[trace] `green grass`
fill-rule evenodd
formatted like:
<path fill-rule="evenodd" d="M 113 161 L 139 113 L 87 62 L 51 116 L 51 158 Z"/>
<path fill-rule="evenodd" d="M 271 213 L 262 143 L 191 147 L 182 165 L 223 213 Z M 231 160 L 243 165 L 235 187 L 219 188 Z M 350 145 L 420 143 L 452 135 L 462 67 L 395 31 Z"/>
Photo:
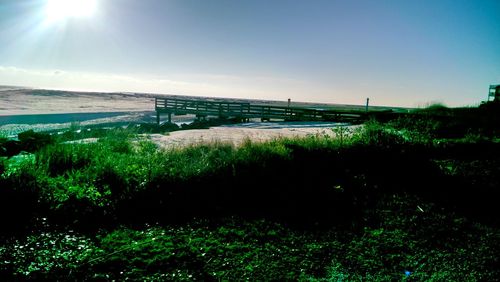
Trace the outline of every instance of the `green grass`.
<path fill-rule="evenodd" d="M 123 280 L 127 278 L 135 280 L 293 280 L 376 281 L 399 280 L 494 280 L 499 274 L 500 230 L 497 215 L 500 179 L 498 171 L 499 149 L 494 130 L 473 135 L 486 127 L 455 133 L 452 139 L 440 134 L 449 126 L 433 116 L 418 115 L 381 124 L 372 120 L 356 131 L 343 127 L 333 129 L 336 136 L 319 135 L 301 139 L 282 139 L 264 143 L 246 143 L 238 148 L 225 144 L 198 145 L 179 149 L 162 150 L 145 138 L 138 138 L 136 129 L 115 129 L 98 132 L 99 142 L 87 144 L 61 144 L 68 136 L 36 147 L 30 156 L 5 159 L 0 180 L 0 214 L 4 215 L 0 249 L 0 274 L 10 280 Z"/>
<path fill-rule="evenodd" d="M 464 218 L 444 211 L 415 197 L 402 196 L 393 198 L 380 204 L 379 211 L 385 217 L 375 226 L 368 226 L 358 231 L 340 229 L 320 230 L 299 229 L 264 219 L 252 220 L 234 217 L 222 220 L 196 220 L 179 225 L 164 226 L 160 225 L 130 228 L 124 227 L 103 231 L 94 236 L 71 231 L 57 232 L 45 230 L 11 242 L 0 249 L 0 255 L 3 259 L 0 265 L 5 272 L 12 272 L 14 276 L 35 279 L 87 280 L 91 279 L 120 280 L 208 280 L 293 280 L 297 279 L 308 280 L 356 281 L 365 279 L 378 281 L 397 280 L 462 280 L 495 280 L 499 273 L 497 255 L 500 250 L 500 231 L 473 223 Z"/>

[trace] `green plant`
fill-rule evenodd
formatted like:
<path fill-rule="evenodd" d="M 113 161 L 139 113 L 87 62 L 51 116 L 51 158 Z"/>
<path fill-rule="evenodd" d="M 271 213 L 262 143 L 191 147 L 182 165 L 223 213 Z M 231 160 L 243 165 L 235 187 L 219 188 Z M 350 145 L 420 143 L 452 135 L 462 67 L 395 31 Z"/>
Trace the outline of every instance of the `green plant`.
<path fill-rule="evenodd" d="M 73 170 L 77 170 L 89 165 L 95 152 L 92 148 L 93 146 L 88 146 L 80 144 L 58 144 L 56 145 L 48 146 L 36 154 L 36 164 L 40 167 L 44 167 L 50 176 L 60 175 Z"/>
<path fill-rule="evenodd" d="M 346 140 L 347 139 L 351 136 L 348 135 L 352 134 L 352 130 L 349 127 L 345 126 L 338 126 L 334 128 L 332 128 L 332 130 L 336 136 L 337 140 L 338 139 L 340 146 L 341 147 L 343 147 Z"/>
<path fill-rule="evenodd" d="M 18 134 L 18 138 L 21 146 L 23 150 L 30 152 L 34 152 L 50 144 L 54 143 L 54 141 L 50 135 L 46 133 L 44 133 L 34 132 L 33 130 L 29 130 Z"/>
<path fill-rule="evenodd" d="M 500 231 L 493 223 L 488 227 L 478 223 L 498 220 L 490 216 L 498 211 L 498 144 L 480 137 L 484 131 L 472 130 L 467 138 L 439 145 L 431 141 L 446 125 L 435 118 L 423 117 L 418 119 L 407 118 L 386 123 L 371 121 L 353 130 L 342 127 L 333 129 L 337 137 L 321 134 L 301 138 L 279 139 L 264 143 L 253 143 L 249 140 L 239 147 L 217 143 L 165 150 L 149 140 L 139 139 L 133 129 L 90 130 L 81 133 L 100 137 L 98 142 L 87 144 L 50 144 L 32 154 L 17 156 L 6 160 L 5 172 L 0 177 L 0 213 L 5 230 L 28 230 L 26 234 L 20 233 L 0 246 L 0 274 L 8 280 L 113 280 L 217 279 L 222 280 L 252 279 L 257 280 L 434 280 L 492 280 L 499 276 L 497 254 L 500 250 Z M 75 229 L 84 229 L 86 235 L 73 233 Z M 39 220 L 46 217 L 50 219 L 42 224 Z"/>
<path fill-rule="evenodd" d="M 0 256 L 2 259 L 0 262 L 0 270 L 5 279 L 11 280 L 54 280 L 67 279 L 72 276 L 72 271 L 79 270 L 83 264 L 91 258 L 95 251 L 95 243 L 89 238 L 76 233 L 72 231 L 66 232 L 46 231 L 28 235 L 27 238 L 15 240 L 9 244 L 0 246 Z M 46 224 L 46 219 L 42 218 L 42 224 Z"/>

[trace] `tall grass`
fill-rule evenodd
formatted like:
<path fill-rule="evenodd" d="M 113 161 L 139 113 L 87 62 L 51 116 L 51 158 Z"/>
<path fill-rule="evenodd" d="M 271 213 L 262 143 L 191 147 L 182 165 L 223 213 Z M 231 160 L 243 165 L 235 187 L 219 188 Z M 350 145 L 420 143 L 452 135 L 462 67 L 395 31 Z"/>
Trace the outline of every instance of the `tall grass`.
<path fill-rule="evenodd" d="M 354 131 L 346 127 L 333 129 L 337 136 L 317 135 L 299 139 L 280 139 L 265 143 L 253 143 L 249 141 L 238 148 L 227 144 L 200 145 L 168 150 L 162 150 L 148 140 L 131 139 L 131 132 L 124 130 L 110 131 L 96 143 L 86 144 L 54 144 L 46 146 L 35 153 L 35 161 L 26 161 L 18 170 L 6 174 L 3 180 L 5 189 L 28 191 L 41 202 L 34 207 L 47 207 L 61 218 L 80 219 L 92 215 L 98 218 L 131 218 L 142 215 L 172 218 L 178 212 L 193 215 L 227 212 L 249 212 L 274 214 L 278 216 L 292 217 L 297 213 L 303 213 L 304 219 L 308 217 L 308 213 L 317 215 L 323 212 L 325 218 L 337 209 L 360 209 L 374 201 L 367 198 L 371 192 L 362 189 L 372 181 L 383 183 L 387 189 L 410 172 L 401 170 L 405 167 L 432 171 L 434 164 L 418 156 L 400 153 L 416 142 L 394 128 L 381 126 L 375 122 L 370 122 Z M 382 175 L 400 173 L 392 180 L 384 180 Z M 335 202 L 338 206 L 333 209 L 327 201 Z M 347 207 L 343 200 L 355 206 Z"/>
<path fill-rule="evenodd" d="M 304 138 L 280 139 L 264 143 L 254 143 L 248 141 L 238 148 L 227 144 L 211 144 L 164 150 L 147 139 L 138 139 L 134 130 L 119 129 L 107 131 L 95 144 L 49 144 L 37 151 L 34 156 L 1 177 L 3 191 L 28 194 L 38 201 L 28 211 L 38 210 L 55 214 L 54 218 L 71 221 L 82 220 L 86 217 L 107 220 L 132 220 L 146 216 L 172 220 L 178 214 L 189 216 L 229 213 L 270 214 L 277 217 L 297 218 L 306 222 L 310 216 L 327 218 L 331 215 L 341 221 L 351 219 L 333 214 L 338 211 L 349 211 L 349 217 L 362 215 L 362 209 L 373 204 L 379 194 L 403 189 L 398 182 L 404 183 L 404 191 L 412 191 L 431 196 L 435 187 L 444 198 L 448 190 L 440 187 L 447 177 L 431 159 L 470 152 L 470 148 L 462 150 L 468 141 L 462 145 L 436 145 L 433 120 L 402 119 L 384 125 L 371 121 L 358 128 L 339 127 L 333 129 L 335 136 L 315 135 Z M 419 178 L 422 173 L 434 177 L 432 182 L 421 179 L 408 184 L 407 179 Z M 494 143 L 473 150 L 494 150 Z M 425 189 L 417 188 L 425 184 Z"/>
<path fill-rule="evenodd" d="M 33 279 L 80 277 L 87 279 L 112 278 L 152 279 L 175 278 L 217 279 L 260 278 L 350 280 L 459 279 L 457 272 L 468 272 L 472 279 L 489 279 L 498 273 L 498 263 L 494 259 L 499 247 L 497 243 L 498 231 L 469 223 L 457 213 L 482 222 L 500 223 L 490 216 L 499 212 L 496 202 L 500 180 L 498 172 L 500 154 L 499 145 L 491 142 L 481 143 L 472 134 L 461 142 L 441 144 L 434 142 L 442 125 L 434 126 L 434 120 L 417 120 L 408 118 L 394 121 L 385 125 L 372 121 L 356 129 L 341 127 L 332 129 L 335 136 L 317 135 L 304 138 L 280 139 L 264 143 L 246 142 L 240 147 L 220 143 L 165 150 L 146 139 L 138 138 L 135 131 L 111 130 L 101 136 L 98 142 L 87 144 L 48 144 L 14 166 L 11 159 L 6 160 L 5 171 L 0 178 L 0 213 L 6 230 L 29 226 L 35 218 L 49 218 L 51 222 L 71 230 L 107 229 L 92 239 L 70 233 L 63 237 L 48 231 L 29 235 L 27 242 L 17 242 L 9 247 L 0 246 L 0 272 L 24 273 Z M 174 225 L 195 218 L 208 218 L 210 222 L 203 226 Z M 233 216 L 243 219 L 236 224 L 213 225 L 212 221 Z M 341 230 L 340 237 L 328 232 L 316 235 L 323 228 Z M 138 226 L 153 222 L 159 226 L 137 230 Z M 297 230 L 315 230 L 305 235 Z M 265 222 L 281 222 L 270 226 Z"/>

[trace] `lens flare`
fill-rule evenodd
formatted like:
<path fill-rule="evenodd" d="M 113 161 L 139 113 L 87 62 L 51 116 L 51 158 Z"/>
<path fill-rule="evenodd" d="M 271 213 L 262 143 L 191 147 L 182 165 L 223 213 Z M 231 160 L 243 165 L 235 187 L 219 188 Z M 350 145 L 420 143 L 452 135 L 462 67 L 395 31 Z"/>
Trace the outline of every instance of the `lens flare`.
<path fill-rule="evenodd" d="M 96 12 L 97 4 L 97 0 L 47 0 L 46 11 L 46 16 L 49 21 L 54 21 L 63 20 L 71 18 L 83 18 L 92 16 Z"/>

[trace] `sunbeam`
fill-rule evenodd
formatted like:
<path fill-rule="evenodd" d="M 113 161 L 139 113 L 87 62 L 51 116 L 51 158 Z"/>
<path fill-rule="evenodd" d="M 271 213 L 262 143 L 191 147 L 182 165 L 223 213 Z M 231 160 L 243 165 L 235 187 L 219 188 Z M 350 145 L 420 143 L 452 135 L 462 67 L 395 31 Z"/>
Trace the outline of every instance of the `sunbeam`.
<path fill-rule="evenodd" d="M 52 22 L 55 21 L 65 20 L 71 18 L 84 18 L 89 17 L 95 14 L 97 7 L 97 0 L 47 0 L 46 9 L 46 16 L 47 20 Z"/>

